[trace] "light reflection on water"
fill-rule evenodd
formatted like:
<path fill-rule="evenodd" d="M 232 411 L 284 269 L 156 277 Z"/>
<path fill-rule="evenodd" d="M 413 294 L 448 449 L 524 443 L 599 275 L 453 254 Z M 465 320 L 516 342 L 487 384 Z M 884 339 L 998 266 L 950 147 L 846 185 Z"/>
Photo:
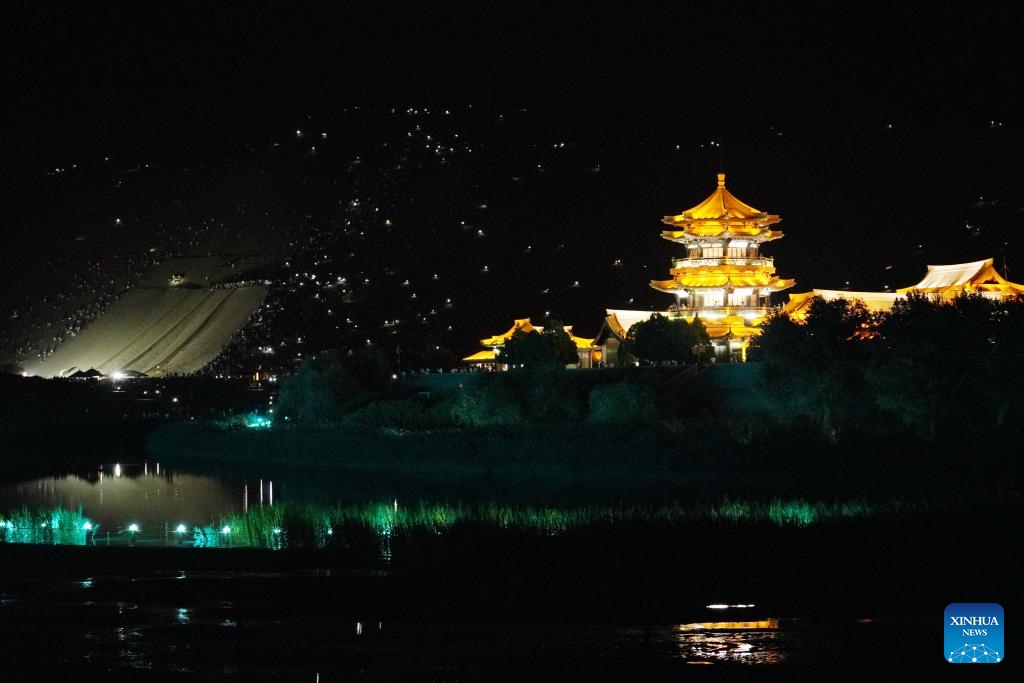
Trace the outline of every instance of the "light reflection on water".
<path fill-rule="evenodd" d="M 56 477 L 47 477 L 0 487 L 0 511 L 11 511 L 24 507 L 31 509 L 48 508 L 82 509 L 84 514 L 94 525 L 98 523 L 100 533 L 127 528 L 130 523 L 138 524 L 144 536 L 175 529 L 179 524 L 194 525 L 212 525 L 227 515 L 244 513 L 249 506 L 273 505 L 273 485 L 271 481 L 231 482 L 219 477 L 172 472 L 155 464 L 144 463 L 136 465 L 120 464 L 105 465 L 86 475 L 72 474 Z"/>
<path fill-rule="evenodd" d="M 746 621 L 694 622 L 674 625 L 664 634 L 665 642 L 673 643 L 680 659 L 687 664 L 724 665 L 819 665 L 829 662 L 846 661 L 862 652 L 876 651 L 880 644 L 905 636 L 906 619 L 788 617 L 784 618 L 762 618 Z"/>
<path fill-rule="evenodd" d="M 692 663 L 735 663 L 756 665 L 779 664 L 785 661 L 782 651 L 785 644 L 779 631 L 779 622 L 776 618 L 753 622 L 714 622 L 690 624 L 680 624 L 675 627 L 675 636 L 681 658 Z"/>
<path fill-rule="evenodd" d="M 796 681 L 803 667 L 848 671 L 868 665 L 863 653 L 875 653 L 883 659 L 923 650 L 919 641 L 903 642 L 899 650 L 890 647 L 894 640 L 916 632 L 911 620 L 838 617 L 768 617 L 745 610 L 724 615 L 728 621 L 701 621 L 715 613 L 693 613 L 693 622 L 656 625 L 546 621 L 437 620 L 434 614 L 413 609 L 383 623 L 393 608 L 351 598 L 328 574 L 312 579 L 307 573 L 274 575 L 274 585 L 263 575 L 238 576 L 233 572 L 195 572 L 183 577 L 167 575 L 146 582 L 144 595 L 133 577 L 108 576 L 69 582 L 33 579 L 14 586 L 17 594 L 0 613 L 0 643 L 13 639 L 35 651 L 56 649 L 65 663 L 87 663 L 116 674 L 140 668 L 159 676 L 191 670 L 211 680 L 243 662 L 249 680 L 314 680 L 314 670 L 327 671 L 326 680 L 355 680 L 364 661 L 386 663 L 387 680 L 450 680 L 451 671 L 478 671 L 488 663 L 502 667 L 499 680 L 536 680 L 536 668 L 526 668 L 527 675 L 509 678 L 507 668 L 518 662 L 548 662 L 554 670 L 581 672 L 574 680 L 685 680 L 689 665 L 739 669 L 742 677 L 761 667 L 789 672 Z M 607 677 L 609 665 L 628 675 Z M 339 600 L 322 598 L 340 589 Z M 179 579 L 192 585 L 182 591 Z M 44 627 L 26 629 L 26 622 Z"/>
<path fill-rule="evenodd" d="M 617 660 L 631 662 L 638 673 L 652 663 L 664 674 L 663 662 L 671 660 L 681 667 L 692 664 L 728 667 L 786 667 L 796 675 L 801 667 L 843 662 L 857 667 L 856 653 L 881 648 L 894 633 L 862 628 L 857 642 L 836 660 L 835 643 L 849 635 L 849 620 L 828 620 L 798 625 L 799 619 L 780 619 L 776 628 L 697 628 L 695 623 L 653 628 L 646 639 L 640 628 L 605 625 L 558 625 L 535 623 L 435 623 L 428 619 L 390 622 L 387 630 L 379 618 L 354 617 L 305 606 L 302 620 L 274 601 L 243 603 L 184 596 L 187 607 L 154 603 L 121 612 L 117 603 L 97 603 L 75 614 L 77 619 L 61 625 L 58 639 L 69 661 L 90 660 L 115 671 L 142 667 L 156 672 L 179 671 L 185 663 L 199 671 L 213 672 L 237 664 L 236 646 L 246 651 L 248 671 L 262 673 L 260 680 L 312 680 L 314 666 L 335 669 L 333 680 L 348 680 L 353 656 L 359 661 L 369 652 L 386 659 L 397 670 L 451 665 L 453 660 L 478 667 L 480 660 L 506 662 L 539 658 L 597 670 L 612 652 Z M 268 641 L 281 644 L 280 648 L 263 648 Z M 52 598 L 31 596 L 26 600 L 43 601 Z M 210 642 L 221 642 L 226 647 L 209 647 Z M 286 652 L 302 652 L 301 656 L 282 656 Z"/>

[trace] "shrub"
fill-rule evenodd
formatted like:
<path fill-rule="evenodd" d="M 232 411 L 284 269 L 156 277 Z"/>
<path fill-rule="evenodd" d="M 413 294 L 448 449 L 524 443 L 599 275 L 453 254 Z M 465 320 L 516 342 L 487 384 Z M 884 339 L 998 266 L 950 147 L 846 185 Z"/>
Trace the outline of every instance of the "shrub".
<path fill-rule="evenodd" d="M 595 387 L 590 393 L 589 398 L 590 421 L 599 424 L 624 424 L 648 422 L 657 418 L 654 390 L 650 387 L 634 383 L 622 382 Z"/>
<path fill-rule="evenodd" d="M 479 374 L 474 376 L 463 385 L 452 407 L 452 415 L 455 421 L 466 426 L 479 427 L 508 427 L 521 425 L 524 420 L 524 414 L 520 403 L 507 385 L 506 374 Z"/>

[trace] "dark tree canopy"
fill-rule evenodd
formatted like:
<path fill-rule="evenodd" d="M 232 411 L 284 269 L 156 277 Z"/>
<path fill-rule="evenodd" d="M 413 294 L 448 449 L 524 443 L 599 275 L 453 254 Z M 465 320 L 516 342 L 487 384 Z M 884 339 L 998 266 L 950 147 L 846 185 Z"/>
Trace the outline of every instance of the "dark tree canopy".
<path fill-rule="evenodd" d="M 431 370 L 452 368 L 459 366 L 459 357 L 449 349 L 438 345 L 417 344 L 406 347 L 401 347 L 401 352 L 396 355 L 400 370 L 415 370 L 426 369 Z"/>
<path fill-rule="evenodd" d="M 1020 355 L 1024 339 L 1018 334 L 1006 335 L 1007 330 L 1020 332 L 1020 301 L 995 302 L 978 294 L 963 294 L 951 300 L 938 302 L 922 294 L 912 294 L 894 303 L 892 309 L 880 319 L 878 327 L 882 348 L 864 372 L 879 407 L 919 435 L 933 440 L 948 426 L 966 423 L 991 424 L 993 410 L 996 423 L 1002 425 L 1016 396 L 1019 374 L 1006 383 L 1007 373 L 1021 370 Z"/>
<path fill-rule="evenodd" d="M 392 371 L 388 356 L 376 348 L 368 348 L 359 352 L 345 355 L 335 352 L 329 352 L 303 361 L 294 373 L 283 379 L 279 390 L 279 412 L 301 422 L 320 423 L 332 421 L 389 387 Z"/>
<path fill-rule="evenodd" d="M 889 311 L 871 316 L 861 303 L 813 298 L 801 323 L 781 313 L 767 320 L 756 343 L 761 358 L 763 388 L 777 407 L 781 421 L 814 420 L 828 439 L 836 441 L 844 431 L 889 430 L 936 442 L 946 436 L 962 437 L 1018 428 L 1024 409 L 1024 390 L 1020 378 L 1024 372 L 1024 299 L 995 300 L 967 292 L 948 301 L 913 293 L 897 300 Z"/>
<path fill-rule="evenodd" d="M 829 301 L 817 296 L 810 303 L 804 322 L 797 322 L 784 314 L 773 316 L 762 325 L 762 334 L 754 341 L 762 357 L 763 370 L 762 377 L 769 395 L 777 398 L 786 418 L 810 416 L 817 421 L 823 434 L 833 442 L 838 436 L 838 431 L 856 414 L 858 377 L 867 352 L 867 342 L 860 339 L 872 318 L 862 304 L 839 299 Z"/>
<path fill-rule="evenodd" d="M 525 332 L 518 328 L 503 347 L 501 359 L 511 366 L 532 368 L 543 367 L 561 367 L 578 362 L 579 358 L 575 343 L 559 321 L 551 321 L 544 328 L 543 332 Z"/>
<path fill-rule="evenodd" d="M 627 352 L 641 361 L 655 364 L 663 362 L 689 362 L 695 359 L 694 347 L 700 345 L 705 346 L 711 343 L 702 321 L 697 317 L 691 322 L 681 318 L 671 318 L 655 313 L 646 321 L 635 323 L 629 330 L 625 344 Z"/>

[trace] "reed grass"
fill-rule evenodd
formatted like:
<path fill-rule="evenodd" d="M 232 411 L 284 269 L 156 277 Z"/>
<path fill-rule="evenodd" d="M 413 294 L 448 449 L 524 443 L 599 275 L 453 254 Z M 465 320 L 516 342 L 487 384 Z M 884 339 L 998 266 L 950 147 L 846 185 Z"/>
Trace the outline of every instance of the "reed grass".
<path fill-rule="evenodd" d="M 956 507 L 956 501 L 933 507 L 927 501 L 899 499 L 872 501 L 866 499 L 827 501 L 776 497 L 759 500 L 725 498 L 717 501 L 650 505 L 583 505 L 563 507 L 521 505 L 380 501 L 331 506 L 287 502 L 269 506 L 250 507 L 245 513 L 225 515 L 215 526 L 194 527 L 185 537 L 195 547 L 244 547 L 270 549 L 379 548 L 382 554 L 389 554 L 392 537 L 423 534 L 444 535 L 458 529 L 543 536 L 558 536 L 578 532 L 640 526 L 671 529 L 704 528 L 709 525 L 731 528 L 802 528 L 890 518 L 904 518 Z M 33 510 L 23 507 L 0 515 L 0 542 L 83 545 L 90 541 L 82 509 L 44 508 Z"/>
<path fill-rule="evenodd" d="M 0 514 L 0 542 L 60 545 L 85 545 L 88 535 L 86 524 L 89 520 L 85 517 L 81 508 L 70 510 L 62 507 L 30 509 L 24 506 L 5 514 Z"/>

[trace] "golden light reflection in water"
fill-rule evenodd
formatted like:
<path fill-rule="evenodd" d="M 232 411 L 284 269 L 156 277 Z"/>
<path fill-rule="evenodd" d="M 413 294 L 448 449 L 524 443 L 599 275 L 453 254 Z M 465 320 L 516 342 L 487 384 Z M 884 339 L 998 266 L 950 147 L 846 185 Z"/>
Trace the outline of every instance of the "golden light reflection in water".
<path fill-rule="evenodd" d="M 755 621 L 731 621 L 678 624 L 675 628 L 675 634 L 681 658 L 692 664 L 735 663 L 758 664 L 780 664 L 783 660 L 778 619 L 771 618 Z"/>
<path fill-rule="evenodd" d="M 43 478 L 8 486 L 0 486 L 0 510 L 21 507 L 63 507 L 69 509 L 82 508 L 85 515 L 102 529 L 113 530 L 133 522 L 151 533 L 163 528 L 175 529 L 178 524 L 195 525 L 210 524 L 227 514 L 237 513 L 244 504 L 245 493 L 215 477 L 186 474 L 171 474 L 165 470 L 157 476 L 152 468 L 140 466 L 133 468 L 119 464 L 113 468 L 115 476 L 104 476 L 102 469 L 92 477 L 73 475 Z"/>
<path fill-rule="evenodd" d="M 780 622 L 776 619 L 766 619 L 755 621 L 735 621 L 709 622 L 685 624 L 681 624 L 676 627 L 678 631 L 715 630 L 744 630 L 767 629 L 778 629 Z"/>

